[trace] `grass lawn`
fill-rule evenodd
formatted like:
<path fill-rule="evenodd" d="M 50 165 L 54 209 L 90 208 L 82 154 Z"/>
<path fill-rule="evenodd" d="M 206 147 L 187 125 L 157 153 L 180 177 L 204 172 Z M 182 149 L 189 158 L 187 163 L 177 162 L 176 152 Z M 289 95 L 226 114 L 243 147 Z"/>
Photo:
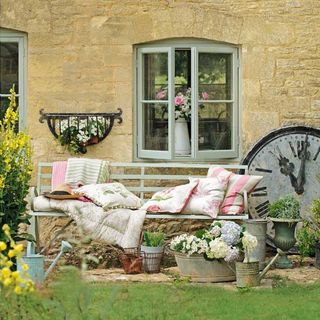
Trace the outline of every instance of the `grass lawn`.
<path fill-rule="evenodd" d="M 158 284 L 132 283 L 85 284 L 72 274 L 67 280 L 61 279 L 52 283 L 49 290 L 43 288 L 30 298 L 20 298 L 14 301 L 15 297 L 11 301 L 0 299 L 0 319 L 69 319 L 79 320 L 84 319 L 131 319 L 208 319 L 221 320 L 244 319 L 248 320 L 253 319 L 257 320 L 270 319 L 274 320 L 291 319 L 315 320 L 320 318 L 320 283 L 312 286 L 285 286 L 272 289 L 231 291 L 208 285 L 193 285 L 188 283 Z M 18 303 L 22 306 L 19 311 L 16 307 Z"/>

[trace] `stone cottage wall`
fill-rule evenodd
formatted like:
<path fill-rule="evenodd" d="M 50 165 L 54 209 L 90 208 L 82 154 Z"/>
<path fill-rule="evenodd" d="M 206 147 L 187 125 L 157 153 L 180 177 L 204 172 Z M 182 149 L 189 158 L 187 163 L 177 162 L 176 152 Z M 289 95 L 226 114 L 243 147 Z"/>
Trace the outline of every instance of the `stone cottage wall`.
<path fill-rule="evenodd" d="M 112 112 L 121 107 L 124 113 L 123 125 L 116 125 L 107 139 L 90 149 L 86 156 L 125 161 L 131 161 L 133 157 L 133 72 L 134 68 L 133 45 L 145 42 L 177 37 L 193 37 L 231 43 L 239 46 L 241 53 L 241 147 L 243 155 L 250 145 L 273 128 L 292 123 L 303 123 L 319 127 L 320 120 L 320 20 L 320 2 L 316 0 L 237 0 L 156 0 L 87 0 L 46 0 L 0 0 L 0 27 L 26 32 L 28 37 L 28 80 L 27 84 L 28 122 L 29 132 L 33 139 L 35 165 L 38 160 L 47 161 L 66 158 L 70 155 L 56 144 L 46 125 L 38 123 L 39 109 L 44 107 L 46 112 L 61 111 L 89 111 Z"/>
<path fill-rule="evenodd" d="M 90 147 L 87 156 L 119 161 L 131 161 L 133 157 L 133 111 L 134 69 L 133 46 L 140 43 L 164 39 L 186 37 L 200 38 L 230 43 L 239 46 L 241 55 L 240 121 L 241 131 L 241 158 L 252 144 L 272 129 L 289 124 L 305 124 L 320 127 L 320 1 L 314 0 L 120 0 L 0 0 L 0 27 L 26 32 L 28 37 L 27 76 L 28 127 L 34 149 L 34 166 L 39 161 L 50 161 L 69 157 L 68 153 L 54 141 L 46 125 L 39 123 L 39 109 L 44 108 L 46 112 L 80 111 L 85 112 L 113 112 L 120 106 L 123 110 L 123 124 L 115 125 L 110 135 L 100 144 Z M 163 229 L 170 233 L 190 229 L 190 223 L 183 226 L 177 221 L 164 222 L 154 221 L 147 226 L 152 229 Z M 42 236 L 52 234 L 59 222 L 48 224 L 44 220 Z M 191 228 L 199 228 L 200 224 L 193 224 Z"/>

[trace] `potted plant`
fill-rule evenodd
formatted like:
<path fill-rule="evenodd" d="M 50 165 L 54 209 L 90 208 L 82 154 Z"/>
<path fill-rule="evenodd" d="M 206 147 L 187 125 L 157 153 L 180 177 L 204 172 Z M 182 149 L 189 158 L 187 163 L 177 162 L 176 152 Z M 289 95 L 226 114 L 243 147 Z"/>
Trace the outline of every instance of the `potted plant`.
<path fill-rule="evenodd" d="M 301 263 L 306 256 L 315 256 L 315 266 L 320 269 L 320 199 L 317 199 L 312 202 L 310 215 L 304 219 L 302 228 L 297 231 L 297 238 L 301 260 Z"/>
<path fill-rule="evenodd" d="M 160 272 L 160 265 L 162 258 L 164 250 L 164 244 L 165 234 L 161 232 L 154 232 L 144 231 L 143 242 L 141 246 L 141 254 L 143 258 L 143 267 L 146 272 L 151 273 L 155 273 Z"/>
<path fill-rule="evenodd" d="M 235 281 L 234 265 L 235 261 L 244 260 L 241 256 L 242 238 L 244 235 L 244 227 L 232 221 L 216 221 L 211 224 L 209 230 L 204 230 L 198 231 L 195 235 L 183 234 L 172 239 L 170 244 L 170 248 L 174 253 L 178 267 L 182 276 L 186 276 L 190 277 L 192 281 L 201 282 L 212 282 Z"/>
<path fill-rule="evenodd" d="M 86 153 L 86 148 L 88 145 L 97 144 L 99 141 L 99 137 L 103 137 L 106 127 L 106 123 L 104 117 L 89 117 L 86 119 L 80 119 L 76 117 L 70 117 L 69 119 L 65 119 L 60 122 L 60 134 L 58 140 L 62 146 L 67 146 L 67 148 L 72 154 Z"/>
<path fill-rule="evenodd" d="M 295 232 L 296 224 L 301 221 L 300 216 L 300 202 L 291 195 L 287 195 L 272 203 L 269 207 L 269 211 L 268 215 L 269 219 L 273 222 L 275 231 L 275 235 L 273 241 L 276 246 L 285 252 L 289 250 L 296 242 L 295 236 Z M 276 267 L 284 269 L 288 268 L 292 268 L 292 262 L 288 259 L 287 255 L 281 255 L 276 263 Z"/>

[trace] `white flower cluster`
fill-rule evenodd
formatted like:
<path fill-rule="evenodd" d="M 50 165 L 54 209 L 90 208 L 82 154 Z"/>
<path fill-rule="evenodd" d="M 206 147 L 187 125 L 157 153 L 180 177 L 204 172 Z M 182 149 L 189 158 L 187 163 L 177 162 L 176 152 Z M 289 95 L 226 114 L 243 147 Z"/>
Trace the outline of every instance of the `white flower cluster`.
<path fill-rule="evenodd" d="M 80 119 L 76 117 L 70 117 L 69 120 L 65 119 L 60 122 L 60 126 L 61 134 L 68 134 L 68 132 L 77 132 L 76 139 L 81 143 L 86 143 L 91 137 L 98 136 L 102 137 L 104 133 L 105 129 L 105 121 L 103 117 L 89 117 L 86 119 Z"/>
<path fill-rule="evenodd" d="M 257 238 L 246 231 L 243 233 L 242 242 L 243 247 L 247 252 L 251 252 L 257 245 Z"/>
<path fill-rule="evenodd" d="M 217 221 L 212 223 L 212 224 L 208 230 L 203 231 L 201 237 L 185 234 L 176 237 L 171 241 L 170 248 L 175 251 L 187 254 L 189 256 L 193 254 L 204 254 L 207 259 L 223 259 L 228 262 L 239 260 L 241 251 L 246 250 L 251 250 L 257 246 L 257 238 L 243 230 L 245 229 L 234 222 L 228 221 Z"/>
<path fill-rule="evenodd" d="M 170 244 L 170 249 L 184 253 L 188 255 L 189 256 L 193 254 L 202 254 L 206 252 L 208 246 L 207 241 L 204 240 L 196 237 L 196 236 L 185 234 L 181 234 L 183 235 L 178 236 L 173 239 L 172 240 Z"/>

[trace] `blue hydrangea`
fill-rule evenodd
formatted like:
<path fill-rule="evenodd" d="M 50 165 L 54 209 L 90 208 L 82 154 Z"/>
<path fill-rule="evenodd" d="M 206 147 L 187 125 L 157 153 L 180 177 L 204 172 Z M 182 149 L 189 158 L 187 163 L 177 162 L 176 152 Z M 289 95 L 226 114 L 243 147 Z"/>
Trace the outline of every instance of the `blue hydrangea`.
<path fill-rule="evenodd" d="M 221 238 L 229 245 L 235 245 L 239 242 L 240 238 L 241 228 L 239 225 L 234 222 L 230 221 L 225 221 L 227 222 L 224 222 L 221 228 Z"/>

